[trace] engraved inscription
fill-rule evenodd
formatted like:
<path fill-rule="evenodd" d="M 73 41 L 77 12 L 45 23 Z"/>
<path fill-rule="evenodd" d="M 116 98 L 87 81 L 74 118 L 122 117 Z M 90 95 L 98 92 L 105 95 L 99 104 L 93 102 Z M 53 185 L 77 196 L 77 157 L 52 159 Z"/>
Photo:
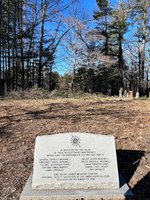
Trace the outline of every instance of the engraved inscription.
<path fill-rule="evenodd" d="M 107 178 L 111 176 L 107 175 L 100 175 L 97 173 L 55 173 L 54 176 L 57 180 L 58 181 L 88 181 L 95 180 L 97 178 L 104 178 L 108 177 Z"/>
<path fill-rule="evenodd" d="M 36 139 L 34 158 L 34 163 L 32 183 L 32 188 L 37 190 L 44 189 L 84 189 L 117 188 L 119 187 L 119 183 L 117 163 L 116 157 L 115 144 L 114 136 L 110 136 L 85 133 L 78 133 L 69 133 L 57 134 L 45 136 L 38 136 Z"/>
<path fill-rule="evenodd" d="M 111 161 L 107 158 L 105 157 L 104 153 L 98 153 L 95 151 L 87 148 L 87 149 L 80 149 L 75 148 L 77 149 L 62 149 L 53 153 L 54 154 L 47 154 L 46 158 L 43 158 L 39 160 L 40 167 L 44 170 L 48 172 L 54 172 L 53 177 L 54 178 L 58 180 L 56 181 L 65 181 L 80 180 L 78 181 L 84 180 L 88 181 L 89 180 L 95 180 L 95 178 L 105 178 L 110 176 L 106 174 L 100 175 L 96 172 L 98 172 L 102 171 L 103 173 L 108 168 Z M 79 157 L 80 161 L 88 172 L 89 173 L 65 173 L 65 170 L 68 169 L 71 163 L 71 159 L 75 157 Z M 41 178 L 52 178 L 52 176 L 44 176 Z"/>

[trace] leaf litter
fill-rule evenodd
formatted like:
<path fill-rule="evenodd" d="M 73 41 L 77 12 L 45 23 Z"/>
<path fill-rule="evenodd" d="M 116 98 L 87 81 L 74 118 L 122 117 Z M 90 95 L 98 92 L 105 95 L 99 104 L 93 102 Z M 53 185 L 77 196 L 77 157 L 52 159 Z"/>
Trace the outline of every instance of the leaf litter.
<path fill-rule="evenodd" d="M 117 152 L 119 171 L 133 192 L 136 200 L 148 200 L 150 196 L 150 189 L 149 185 L 150 181 L 150 119 L 150 100 L 129 100 L 125 99 L 121 101 L 114 98 L 92 98 L 88 99 L 55 99 L 29 100 L 1 100 L 0 103 L 0 171 L 0 200 L 19 200 L 20 195 L 29 176 L 32 171 L 33 163 L 33 156 L 35 139 L 37 135 L 47 135 L 66 132 L 87 132 L 91 133 L 113 135 L 115 136 Z"/>

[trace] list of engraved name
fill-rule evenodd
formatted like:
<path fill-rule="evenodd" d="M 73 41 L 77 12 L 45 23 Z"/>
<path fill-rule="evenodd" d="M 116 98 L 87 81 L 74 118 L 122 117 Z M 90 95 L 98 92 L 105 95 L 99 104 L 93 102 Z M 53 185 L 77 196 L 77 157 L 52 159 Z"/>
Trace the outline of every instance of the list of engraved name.
<path fill-rule="evenodd" d="M 53 154 L 48 154 L 43 158 L 39 159 L 39 163 L 41 168 L 47 172 L 50 172 L 49 175 L 41 177 L 47 179 L 54 178 L 58 181 L 65 181 L 80 180 L 78 181 L 87 180 L 94 180 L 97 178 L 107 178 L 110 176 L 104 173 L 100 175 L 99 172 L 104 172 L 108 168 L 111 161 L 103 154 L 105 153 L 98 153 L 94 150 L 86 148 L 86 149 L 77 148 L 75 149 L 61 149 L 58 151 L 51 153 Z M 79 173 L 81 172 L 76 173 L 68 171 L 67 170 L 71 164 L 72 160 L 76 158 L 77 156 L 86 172 L 84 173 Z"/>

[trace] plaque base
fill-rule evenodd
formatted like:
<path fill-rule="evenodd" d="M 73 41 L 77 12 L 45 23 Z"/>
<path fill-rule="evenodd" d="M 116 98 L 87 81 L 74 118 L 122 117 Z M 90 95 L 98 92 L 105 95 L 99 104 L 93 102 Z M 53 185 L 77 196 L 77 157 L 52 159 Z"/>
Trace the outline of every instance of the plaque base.
<path fill-rule="evenodd" d="M 133 198 L 133 194 L 126 183 L 124 182 L 122 178 L 120 178 L 120 188 L 118 189 L 107 189 L 83 190 L 33 190 L 32 187 L 32 174 L 31 174 L 20 197 L 20 200 L 94 200 L 99 200 L 103 199 L 108 200 L 113 200 L 111 199 L 118 200 L 131 199 Z"/>

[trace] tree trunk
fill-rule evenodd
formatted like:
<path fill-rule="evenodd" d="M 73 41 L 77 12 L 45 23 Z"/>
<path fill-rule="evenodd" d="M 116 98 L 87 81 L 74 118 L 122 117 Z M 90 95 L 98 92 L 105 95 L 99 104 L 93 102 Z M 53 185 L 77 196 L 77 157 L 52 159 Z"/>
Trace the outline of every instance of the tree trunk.
<path fill-rule="evenodd" d="M 143 96 L 145 92 L 144 91 L 144 82 L 145 68 L 145 51 L 146 37 L 146 23 L 147 25 L 146 20 L 146 15 L 144 12 L 144 23 L 142 31 L 142 38 L 141 53 L 141 61 L 140 74 L 141 80 L 140 84 L 141 82 L 140 96 Z"/>
<path fill-rule="evenodd" d="M 120 87 L 123 88 L 124 87 L 123 80 L 123 68 L 124 68 L 123 64 L 124 66 L 123 57 L 122 42 L 122 35 L 123 34 L 119 33 L 118 41 L 119 43 L 119 47 L 118 62 L 119 74 L 120 78 L 119 83 L 119 89 Z"/>
<path fill-rule="evenodd" d="M 2 0 L 0 0 L 0 80 L 2 77 L 2 62 L 1 64 L 2 58 L 2 50 L 1 52 L 2 48 L 2 41 L 1 37 L 2 33 Z"/>
<path fill-rule="evenodd" d="M 76 60 L 76 56 L 77 50 L 75 46 L 74 51 L 74 59 L 72 73 L 72 78 L 71 89 L 73 93 L 74 87 L 75 73 L 77 58 Z"/>
<path fill-rule="evenodd" d="M 10 75 L 11 71 L 10 68 L 11 68 L 10 64 L 11 66 L 11 60 L 10 55 L 11 57 L 10 52 L 10 9 L 9 11 L 10 5 L 10 0 L 8 0 L 8 12 L 7 10 L 8 14 L 7 18 L 8 16 L 7 23 L 7 49 L 8 63 L 8 75 L 7 90 L 10 91 L 11 89 L 11 85 L 10 87 L 11 81 L 11 73 Z"/>
<path fill-rule="evenodd" d="M 20 47 L 20 53 L 21 69 L 21 84 L 23 91 L 25 88 L 25 73 L 24 62 L 24 58 L 23 43 L 23 1 L 21 0 L 22 1 L 18 1 L 19 12 L 18 21 L 18 25 L 20 36 L 19 35 L 20 39 L 20 45 L 19 43 Z"/>
<path fill-rule="evenodd" d="M 38 77 L 38 87 L 42 87 L 42 67 L 43 69 L 42 62 L 43 46 L 44 40 L 44 29 L 45 21 L 46 7 L 45 2 L 44 4 L 43 0 L 41 2 L 42 17 L 41 24 L 41 31 L 40 40 L 39 55 L 39 62 Z"/>

